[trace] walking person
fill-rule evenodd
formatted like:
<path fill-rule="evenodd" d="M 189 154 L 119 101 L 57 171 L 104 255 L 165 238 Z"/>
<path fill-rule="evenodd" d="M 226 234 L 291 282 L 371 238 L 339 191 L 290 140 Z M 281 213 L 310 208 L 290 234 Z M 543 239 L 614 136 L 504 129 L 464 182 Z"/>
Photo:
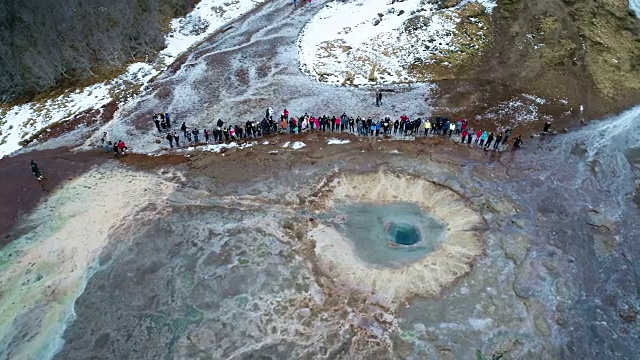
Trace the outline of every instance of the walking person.
<path fill-rule="evenodd" d="M 516 150 L 516 149 L 520 148 L 521 144 L 523 143 L 521 139 L 521 136 L 519 136 L 515 138 L 512 150 Z"/>
<path fill-rule="evenodd" d="M 210 133 L 209 133 L 208 129 L 204 129 L 204 132 L 205 140 L 208 144 L 209 142 L 209 137 Z"/>
<path fill-rule="evenodd" d="M 551 123 L 552 122 L 548 121 L 546 122 L 545 123 L 543 128 L 543 132 L 546 133 L 549 131 L 551 124 Z"/>
<path fill-rule="evenodd" d="M 173 134 L 173 138 L 176 144 L 176 147 L 180 147 L 179 141 L 179 137 L 177 133 L 175 131 Z"/>
<path fill-rule="evenodd" d="M 154 116 L 153 121 L 159 133 L 160 131 L 161 133 L 160 121 L 157 116 Z"/>
<path fill-rule="evenodd" d="M 185 122 L 183 122 L 182 126 L 181 124 L 181 129 L 183 132 L 184 137 L 186 138 L 187 136 L 187 127 Z"/>
<path fill-rule="evenodd" d="M 197 128 L 194 128 L 192 132 L 194 138 L 194 142 L 196 145 L 199 141 L 199 130 L 198 132 Z"/>
<path fill-rule="evenodd" d="M 43 179 L 43 176 L 34 160 L 31 160 L 30 163 L 30 167 L 33 174 L 39 182 L 40 181 Z"/>
<path fill-rule="evenodd" d="M 170 148 L 171 148 L 175 147 L 173 145 L 173 135 L 170 133 L 168 133 L 166 137 L 166 138 L 169 142 L 170 144 Z"/>
<path fill-rule="evenodd" d="M 164 116 L 165 114 L 165 119 L 167 128 L 169 129 L 171 128 L 171 124 L 170 117 L 169 113 L 165 113 Z"/>
<path fill-rule="evenodd" d="M 375 95 L 376 101 L 376 106 L 378 106 L 379 108 L 380 104 L 380 98 L 379 93 L 380 95 L 379 91 L 376 91 Z"/>

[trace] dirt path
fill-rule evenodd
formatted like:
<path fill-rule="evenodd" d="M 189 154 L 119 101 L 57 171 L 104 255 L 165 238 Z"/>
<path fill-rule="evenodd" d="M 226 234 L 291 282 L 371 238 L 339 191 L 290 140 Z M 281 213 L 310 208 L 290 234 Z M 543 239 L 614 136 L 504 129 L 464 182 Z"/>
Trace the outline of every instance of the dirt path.
<path fill-rule="evenodd" d="M 15 238 L 13 234 L 7 232 L 26 214 L 35 208 L 37 204 L 54 190 L 66 181 L 81 175 L 96 165 L 107 161 L 112 158 L 112 153 L 106 154 L 98 151 L 73 153 L 66 148 L 59 148 L 51 150 L 35 151 L 24 154 L 0 159 L 0 176 L 3 180 L 0 186 L 0 246 L 4 246 Z M 45 178 L 41 183 L 36 180 L 30 170 L 30 160 L 34 160 L 38 165 Z"/>

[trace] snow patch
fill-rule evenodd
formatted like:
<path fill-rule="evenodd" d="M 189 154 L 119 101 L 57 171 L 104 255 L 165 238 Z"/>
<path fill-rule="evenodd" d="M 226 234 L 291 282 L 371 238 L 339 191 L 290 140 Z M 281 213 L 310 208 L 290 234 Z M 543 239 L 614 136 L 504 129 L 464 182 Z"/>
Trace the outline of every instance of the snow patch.
<path fill-rule="evenodd" d="M 387 0 L 354 0 L 329 3 L 313 17 L 303 30 L 298 41 L 298 52 L 303 72 L 321 81 L 336 84 L 349 84 L 356 85 L 386 83 L 401 83 L 426 80 L 409 71 L 409 67 L 416 62 L 423 64 L 435 63 L 438 58 L 460 50 L 455 43 L 457 28 L 461 21 L 460 9 L 473 2 L 482 4 L 489 13 L 495 6 L 495 0 L 465 1 L 450 9 L 439 9 L 437 4 L 420 0 L 409 0 L 391 3 Z M 469 21 L 482 28 L 484 23 L 476 17 L 469 17 Z M 446 60 L 441 60 L 440 65 L 450 65 Z M 465 51 L 476 50 L 471 47 Z"/>
<path fill-rule="evenodd" d="M 114 100 L 132 103 L 133 88 L 137 85 L 144 87 L 149 81 L 177 59 L 185 51 L 195 44 L 203 40 L 224 25 L 255 8 L 267 0 L 201 0 L 191 13 L 183 17 L 174 19 L 171 23 L 171 31 L 166 37 L 166 48 L 160 52 L 160 56 L 153 64 L 142 62 L 129 65 L 125 73 L 112 80 L 89 86 L 83 89 L 65 93 L 57 98 L 37 103 L 32 102 L 8 108 L 0 108 L 0 158 L 22 148 L 19 142 L 28 138 L 44 128 L 71 118 L 81 112 L 92 109 L 96 109 Z M 117 99 L 112 97 L 117 93 Z"/>
<path fill-rule="evenodd" d="M 291 142 L 287 142 L 281 147 L 286 148 L 290 148 L 295 150 L 300 149 L 306 146 L 306 144 L 302 142 L 298 141 L 292 143 Z"/>
<path fill-rule="evenodd" d="M 334 138 L 330 138 L 327 143 L 330 145 L 335 144 L 347 144 L 351 142 L 350 140 L 342 140 Z"/>
<path fill-rule="evenodd" d="M 256 142 L 241 144 L 234 142 L 227 144 L 215 144 L 202 146 L 197 148 L 197 149 L 210 152 L 219 153 L 224 149 L 236 148 L 241 149 L 248 148 L 253 146 L 257 144 Z M 190 147 L 186 149 L 189 151 L 196 149 L 195 147 Z"/>

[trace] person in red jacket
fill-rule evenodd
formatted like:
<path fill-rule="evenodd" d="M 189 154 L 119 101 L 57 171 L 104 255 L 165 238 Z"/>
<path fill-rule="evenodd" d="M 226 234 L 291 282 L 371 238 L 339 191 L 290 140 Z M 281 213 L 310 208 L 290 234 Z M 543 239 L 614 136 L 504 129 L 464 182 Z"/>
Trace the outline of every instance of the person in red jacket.
<path fill-rule="evenodd" d="M 285 120 L 287 120 L 288 122 L 289 112 L 286 108 L 285 108 L 283 112 L 283 113 Z"/>
<path fill-rule="evenodd" d="M 117 147 L 118 147 L 118 152 L 122 155 L 126 154 L 126 152 L 124 151 L 128 150 L 128 149 L 125 144 L 122 140 L 119 140 Z"/>
<path fill-rule="evenodd" d="M 483 130 L 481 129 L 477 132 L 476 133 L 476 137 L 474 141 L 474 144 L 477 145 L 483 133 Z"/>

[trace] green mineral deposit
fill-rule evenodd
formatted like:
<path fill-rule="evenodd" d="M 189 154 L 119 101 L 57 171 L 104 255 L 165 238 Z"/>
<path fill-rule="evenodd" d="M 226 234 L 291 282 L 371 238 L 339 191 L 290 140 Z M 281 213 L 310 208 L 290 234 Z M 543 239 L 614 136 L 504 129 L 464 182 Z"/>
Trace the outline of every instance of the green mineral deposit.
<path fill-rule="evenodd" d="M 399 336 L 400 336 L 401 339 L 406 342 L 413 342 L 417 337 L 416 333 L 413 331 L 410 330 L 406 331 L 402 331 Z"/>

